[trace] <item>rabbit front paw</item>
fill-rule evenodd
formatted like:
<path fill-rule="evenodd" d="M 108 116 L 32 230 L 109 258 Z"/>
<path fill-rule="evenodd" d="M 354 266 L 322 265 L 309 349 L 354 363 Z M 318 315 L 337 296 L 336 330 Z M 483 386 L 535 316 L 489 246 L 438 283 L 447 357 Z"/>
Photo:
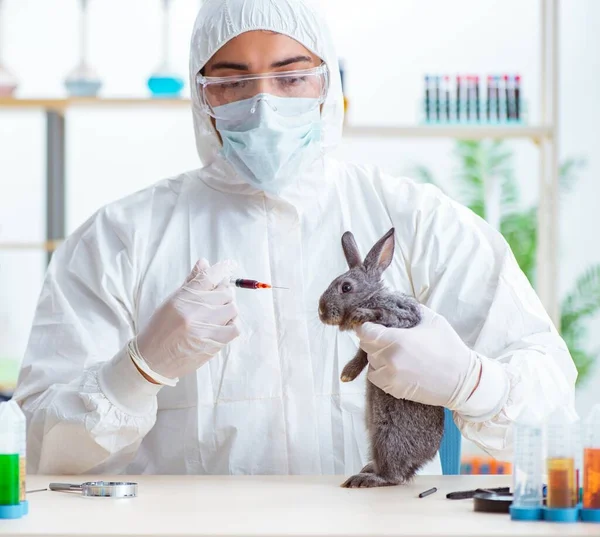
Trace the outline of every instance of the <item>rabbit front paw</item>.
<path fill-rule="evenodd" d="M 341 378 L 342 382 L 348 382 L 352 381 L 357 378 L 364 368 L 364 364 L 357 362 L 359 361 L 352 360 L 348 362 L 342 371 Z"/>
<path fill-rule="evenodd" d="M 346 488 L 368 488 L 388 486 L 393 486 L 398 484 L 399 482 L 387 479 L 374 473 L 362 473 L 362 472 L 351 477 L 342 484 L 341 487 Z"/>
<path fill-rule="evenodd" d="M 374 464 L 373 462 L 369 462 L 360 472 L 361 474 L 368 473 L 375 473 L 375 469 Z"/>

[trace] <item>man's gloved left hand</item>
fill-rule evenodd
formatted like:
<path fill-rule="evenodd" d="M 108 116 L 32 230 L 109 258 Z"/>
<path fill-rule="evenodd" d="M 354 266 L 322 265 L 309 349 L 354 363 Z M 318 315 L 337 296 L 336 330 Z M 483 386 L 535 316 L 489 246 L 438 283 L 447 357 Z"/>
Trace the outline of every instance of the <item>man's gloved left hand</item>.
<path fill-rule="evenodd" d="M 415 327 L 407 329 L 389 328 L 373 323 L 366 323 L 356 329 L 361 348 L 368 353 L 369 365 L 368 379 L 379 388 L 395 397 L 435 406 L 444 406 L 478 422 L 488 419 L 500 411 L 506 400 L 509 386 L 508 379 L 502 365 L 486 358 L 469 349 L 445 318 L 422 305 L 422 322 Z"/>

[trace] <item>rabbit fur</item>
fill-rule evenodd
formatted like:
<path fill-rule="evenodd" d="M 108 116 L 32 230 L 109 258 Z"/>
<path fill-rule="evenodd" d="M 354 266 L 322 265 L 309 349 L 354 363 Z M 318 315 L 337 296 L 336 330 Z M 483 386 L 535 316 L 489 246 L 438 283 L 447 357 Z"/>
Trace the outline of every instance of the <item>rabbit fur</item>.
<path fill-rule="evenodd" d="M 371 443 L 371 462 L 341 485 L 348 488 L 390 486 L 408 482 L 438 451 L 444 431 L 444 407 L 431 406 L 396 398 L 367 381 L 366 421 Z M 387 290 L 380 277 L 392 261 L 394 250 L 394 227 L 375 244 L 363 262 L 351 231 L 343 234 L 342 246 L 350 270 L 336 278 L 319 299 L 319 317 L 323 323 L 337 326 L 343 331 L 352 329 L 366 322 L 378 323 L 387 327 L 410 328 L 417 325 L 421 320 L 420 306 L 416 300 L 406 295 Z M 360 348 L 355 356 L 344 366 L 340 380 L 347 382 L 354 380 L 368 364 L 367 353 Z"/>

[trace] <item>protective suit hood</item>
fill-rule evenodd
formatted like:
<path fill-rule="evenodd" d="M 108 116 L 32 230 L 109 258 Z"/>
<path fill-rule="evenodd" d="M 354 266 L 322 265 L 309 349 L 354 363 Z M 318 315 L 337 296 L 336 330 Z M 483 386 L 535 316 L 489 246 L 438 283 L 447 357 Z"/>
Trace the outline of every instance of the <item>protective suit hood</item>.
<path fill-rule="evenodd" d="M 296 40 L 322 59 L 328 67 L 330 80 L 328 94 L 322 108 L 323 131 L 321 143 L 322 152 L 326 152 L 336 147 L 341 138 L 343 118 L 343 99 L 338 60 L 327 25 L 314 6 L 307 0 L 206 0 L 200 10 L 195 22 L 191 42 L 189 73 L 196 144 L 199 156 L 204 167 L 218 162 L 228 167 L 227 180 L 235 181 L 232 169 L 219 154 L 221 144 L 209 117 L 202 109 L 196 87 L 196 76 L 214 54 L 229 41 L 244 32 L 256 30 L 267 30 L 286 35 Z"/>

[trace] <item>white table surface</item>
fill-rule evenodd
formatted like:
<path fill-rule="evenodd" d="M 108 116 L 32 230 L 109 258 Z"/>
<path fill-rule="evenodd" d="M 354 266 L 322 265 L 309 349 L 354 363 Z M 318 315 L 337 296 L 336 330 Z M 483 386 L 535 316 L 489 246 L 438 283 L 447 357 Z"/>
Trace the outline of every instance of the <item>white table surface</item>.
<path fill-rule="evenodd" d="M 0 535 L 21 536 L 245 536 L 295 536 L 466 536 L 577 535 L 600 536 L 600 525 L 586 523 L 564 524 L 512 522 L 507 514 L 474 513 L 472 500 L 449 500 L 445 498 L 447 492 L 485 487 L 510 486 L 510 476 L 420 476 L 411 485 L 371 489 L 343 489 L 339 486 L 344 478 L 333 476 L 310 477 L 292 476 L 101 476 L 105 480 L 131 480 L 139 483 L 138 497 L 129 499 L 87 498 L 75 493 L 45 491 L 29 494 L 30 514 L 19 520 L 0 520 Z M 82 483 L 100 476 L 27 476 L 27 490 L 46 487 L 50 482 Z M 419 500 L 418 493 L 435 486 L 439 490 L 434 494 Z"/>

